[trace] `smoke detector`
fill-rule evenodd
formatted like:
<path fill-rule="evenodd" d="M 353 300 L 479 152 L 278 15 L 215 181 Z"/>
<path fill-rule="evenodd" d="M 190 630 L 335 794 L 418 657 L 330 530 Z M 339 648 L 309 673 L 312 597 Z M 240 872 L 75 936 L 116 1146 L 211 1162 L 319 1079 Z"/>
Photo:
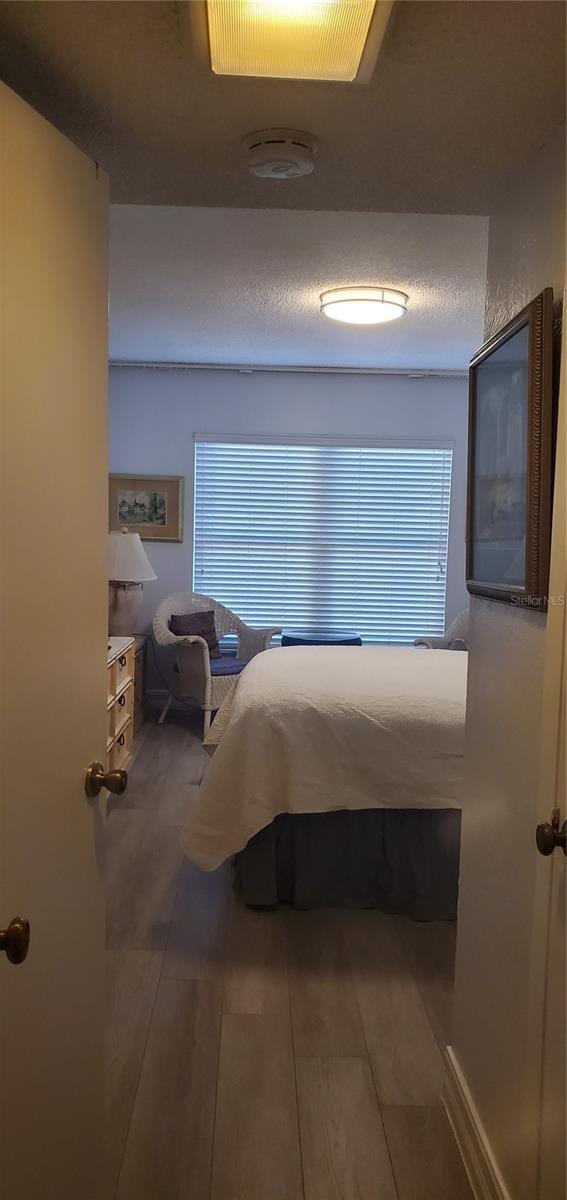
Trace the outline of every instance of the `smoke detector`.
<path fill-rule="evenodd" d="M 286 129 L 268 129 L 249 134 L 243 140 L 243 146 L 246 153 L 247 166 L 250 173 L 259 178 L 278 180 L 299 178 L 312 172 L 314 168 L 314 157 L 317 150 L 316 139 L 304 132 Z"/>

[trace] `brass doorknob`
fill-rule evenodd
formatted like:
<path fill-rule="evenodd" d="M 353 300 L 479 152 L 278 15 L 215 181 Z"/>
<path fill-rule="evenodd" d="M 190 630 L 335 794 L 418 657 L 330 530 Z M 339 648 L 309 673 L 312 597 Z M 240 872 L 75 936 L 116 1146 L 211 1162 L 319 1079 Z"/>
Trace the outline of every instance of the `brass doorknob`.
<path fill-rule="evenodd" d="M 92 762 L 87 770 L 85 780 L 85 793 L 90 798 L 97 797 L 103 788 L 108 789 L 111 793 L 119 795 L 125 792 L 128 781 L 128 775 L 126 771 L 121 769 L 106 772 L 101 762 Z"/>
<path fill-rule="evenodd" d="M 16 917 L 10 923 L 6 930 L 0 930 L 0 951 L 5 952 L 9 962 L 15 965 L 21 964 L 26 958 L 28 953 L 30 940 L 30 926 L 27 920 L 21 917 Z"/>
<path fill-rule="evenodd" d="M 567 854 L 567 822 L 565 820 L 560 828 L 560 816 L 559 809 L 554 809 L 552 815 L 551 823 L 545 822 L 538 824 L 536 831 L 536 843 L 539 853 L 545 856 L 551 855 L 556 848 L 561 848 L 566 856 Z"/>

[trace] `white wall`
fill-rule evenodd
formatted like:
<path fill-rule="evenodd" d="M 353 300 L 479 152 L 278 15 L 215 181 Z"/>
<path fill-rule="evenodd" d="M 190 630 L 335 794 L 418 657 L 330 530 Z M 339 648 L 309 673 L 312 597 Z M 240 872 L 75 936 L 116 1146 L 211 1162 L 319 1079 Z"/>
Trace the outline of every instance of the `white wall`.
<path fill-rule="evenodd" d="M 192 589 L 193 471 L 193 441 L 195 433 L 320 436 L 437 437 L 454 440 L 453 487 L 449 541 L 447 613 L 448 621 L 469 601 L 464 586 L 464 555 L 467 401 L 466 380 L 353 375 L 262 372 L 247 375 L 236 371 L 167 370 L 135 367 L 110 369 L 110 471 L 114 472 L 179 474 L 185 477 L 184 543 L 180 544 L 145 544 L 158 578 L 156 582 L 145 585 L 140 630 L 147 629 L 159 600 L 173 591 Z"/>
<path fill-rule="evenodd" d="M 485 295 L 488 222 L 483 216 L 276 209 L 131 205 L 111 207 L 110 228 L 111 358 L 121 361 L 280 365 L 462 370 L 482 339 Z M 354 284 L 375 278 L 392 282 L 409 296 L 408 316 L 381 330 L 355 329 L 320 318 L 320 292 L 339 283 Z"/>
<path fill-rule="evenodd" d="M 537 1036 L 531 1004 L 532 962 L 531 943 L 537 864 L 534 836 L 538 813 L 538 773 L 546 631 L 546 616 L 473 596 L 471 603 L 471 640 L 467 712 L 466 796 L 463 817 L 459 921 L 453 1047 L 513 1200 L 534 1200 L 538 1098 L 527 1084 L 530 1036 Z M 563 127 L 527 166 L 490 220 L 486 325 L 487 336 L 508 320 L 545 286 L 553 286 L 556 298 L 561 299 L 565 267 L 565 135 Z"/>

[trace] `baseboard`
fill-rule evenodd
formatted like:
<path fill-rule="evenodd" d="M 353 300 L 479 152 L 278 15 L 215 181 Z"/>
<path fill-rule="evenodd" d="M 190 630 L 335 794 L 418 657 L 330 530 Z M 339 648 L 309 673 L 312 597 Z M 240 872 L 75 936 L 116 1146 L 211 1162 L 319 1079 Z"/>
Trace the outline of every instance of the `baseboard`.
<path fill-rule="evenodd" d="M 512 1200 L 507 1189 L 497 1164 L 485 1130 L 452 1047 L 448 1046 L 445 1053 L 446 1077 L 444 1100 L 446 1111 L 476 1200 Z"/>

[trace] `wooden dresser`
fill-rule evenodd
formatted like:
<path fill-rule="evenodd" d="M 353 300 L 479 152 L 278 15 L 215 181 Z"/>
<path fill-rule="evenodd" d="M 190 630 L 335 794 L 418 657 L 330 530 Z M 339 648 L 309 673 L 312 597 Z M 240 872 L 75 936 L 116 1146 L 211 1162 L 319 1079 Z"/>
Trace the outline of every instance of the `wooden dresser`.
<path fill-rule="evenodd" d="M 109 637 L 107 688 L 107 770 L 127 768 L 132 757 L 133 741 L 133 731 L 135 660 L 135 639 L 131 637 Z"/>

